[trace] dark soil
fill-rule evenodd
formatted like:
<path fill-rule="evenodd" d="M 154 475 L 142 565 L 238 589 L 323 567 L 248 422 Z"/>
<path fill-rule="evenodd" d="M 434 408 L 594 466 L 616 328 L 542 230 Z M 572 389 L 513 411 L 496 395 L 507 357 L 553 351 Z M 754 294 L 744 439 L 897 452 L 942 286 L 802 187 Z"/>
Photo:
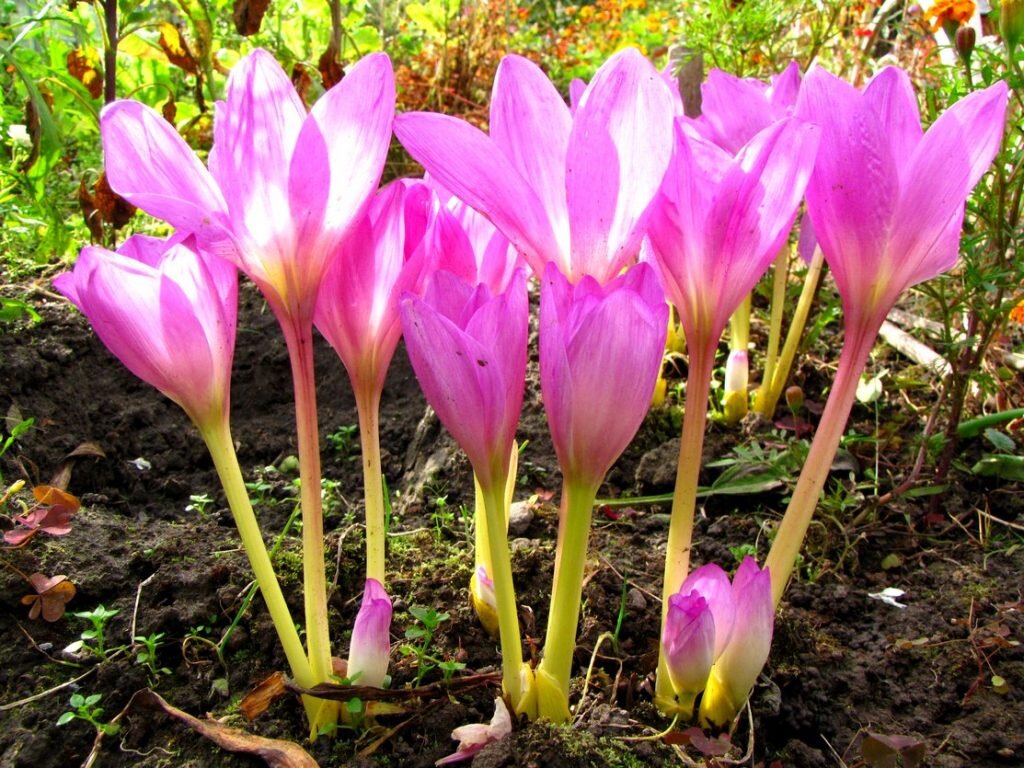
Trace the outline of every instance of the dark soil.
<path fill-rule="evenodd" d="M 101 604 L 118 611 L 106 633 L 108 647 L 130 644 L 132 621 L 137 635 L 164 634 L 155 689 L 171 704 L 200 717 L 209 712 L 251 732 L 306 743 L 298 700 L 284 697 L 252 723 L 238 714 L 240 696 L 286 664 L 260 598 L 242 614 L 220 661 L 210 649 L 235 618 L 251 575 L 203 444 L 180 409 L 134 378 L 105 350 L 79 315 L 50 299 L 39 300 L 42 324 L 5 329 L 0 337 L 0 409 L 14 418 L 34 417 L 37 423 L 0 462 L 6 481 L 47 482 L 77 445 L 94 441 L 107 457 L 75 459 L 68 489 L 83 500 L 69 536 L 38 535 L 23 548 L 0 554 L 0 673 L 0 767 L 41 768 L 76 766 L 93 751 L 95 731 L 81 720 L 57 727 L 72 693 L 101 694 L 105 720 L 122 711 L 134 693 L 152 683 L 134 648 L 100 664 L 68 662 L 61 653 L 89 624 L 69 615 L 54 623 L 29 620 L 20 599 L 32 590 L 17 573 L 66 574 L 78 588 L 68 611 L 88 611 Z M 751 766 L 866 766 L 860 745 L 868 733 L 908 737 L 928 751 L 921 766 L 1024 766 L 1023 504 L 1020 486 L 957 476 L 942 522 L 924 516 L 928 498 L 871 507 L 873 492 L 840 471 L 808 541 L 799 581 L 792 585 L 778 619 L 771 659 L 751 699 L 751 719 L 741 715 L 731 758 L 741 758 L 752 743 Z M 669 725 L 650 707 L 667 513 L 662 506 L 596 510 L 576 659 L 575 721 L 571 729 L 529 724 L 478 754 L 473 766 L 660 766 L 705 760 L 697 749 L 655 736 Z M 401 688 L 415 679 L 415 662 L 399 652 L 414 604 L 450 612 L 434 639 L 434 651 L 465 662 L 467 674 L 498 669 L 498 650 L 473 619 L 466 592 L 472 561 L 459 506 L 472 503 L 470 467 L 426 408 L 403 351 L 398 351 L 385 392 L 382 417 L 383 462 L 395 505 L 389 554 L 389 589 L 394 599 L 392 686 Z M 235 364 L 232 427 L 246 478 L 262 483 L 253 495 L 268 542 L 283 529 L 296 501 L 288 457 L 296 452 L 288 363 L 274 319 L 251 289 L 245 291 Z M 317 348 L 322 449 L 328 487 L 327 539 L 334 651 L 344 657 L 362 583 L 358 437 L 345 440 L 339 428 L 357 423 L 347 377 L 329 347 Z M 362 731 L 345 730 L 306 747 L 322 766 L 427 766 L 454 750 L 453 727 L 490 720 L 496 688 L 484 686 L 411 704 Z M 558 475 L 536 387 L 527 396 L 520 437 L 529 440 L 521 461 L 518 499 L 540 494 L 533 520 L 511 545 L 528 655 L 542 646 L 557 520 Z M 224 752 L 170 718 L 139 711 L 124 715 L 121 734 L 101 740 L 96 766 L 252 766 L 261 761 Z M 736 563 L 735 547 L 754 544 L 763 558 L 769 529 L 784 508 L 784 490 L 753 496 L 715 496 L 705 501 L 697 526 L 695 562 Z M 679 415 L 666 408 L 652 412 L 633 446 L 612 472 L 604 496 L 670 491 Z M 740 441 L 785 446 L 784 435 L 711 427 L 706 458 L 726 457 Z M 301 613 L 299 542 L 290 534 L 276 560 L 293 610 Z M 897 478 L 906 472 L 910 447 L 890 435 L 882 458 Z M 809 399 L 822 399 L 827 379 L 809 362 L 800 374 Z M 863 436 L 874 433 L 874 410 L 855 411 L 852 427 Z M 868 596 L 886 587 L 901 588 L 903 609 Z M 901 424 L 898 392 L 882 413 L 884 424 Z M 214 499 L 201 512 L 185 508 L 202 493 Z M 921 424 L 903 414 L 904 438 L 912 438 Z M 874 447 L 865 442 L 861 459 L 873 464 Z M 617 630 L 618 648 L 598 637 Z M 1018 527 L 987 522 L 979 510 Z M 593 658 L 586 698 L 579 700 Z"/>

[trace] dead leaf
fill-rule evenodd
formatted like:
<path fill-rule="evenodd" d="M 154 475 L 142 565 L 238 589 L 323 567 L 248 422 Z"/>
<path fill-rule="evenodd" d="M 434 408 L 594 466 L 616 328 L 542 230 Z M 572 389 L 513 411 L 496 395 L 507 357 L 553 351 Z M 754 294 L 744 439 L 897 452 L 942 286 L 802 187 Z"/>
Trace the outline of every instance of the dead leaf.
<path fill-rule="evenodd" d="M 78 201 L 82 215 L 90 232 L 90 238 L 92 243 L 102 243 L 104 239 L 104 234 L 102 218 L 99 213 L 96 207 L 91 193 L 83 177 L 80 183 L 78 191 Z"/>
<path fill-rule="evenodd" d="M 862 755 L 866 763 L 873 768 L 896 768 L 901 757 L 904 768 L 916 768 L 922 764 L 926 755 L 926 745 L 917 737 L 901 735 L 890 735 L 868 732 L 861 746 Z"/>
<path fill-rule="evenodd" d="M 304 104 L 308 107 L 309 101 L 308 97 L 310 89 L 312 86 L 312 80 L 306 67 L 302 63 L 298 62 L 293 65 L 291 76 L 291 80 Z"/>
<path fill-rule="evenodd" d="M 300 746 L 294 742 L 257 736 L 229 726 L 212 719 L 200 720 L 174 707 L 153 691 L 146 689 L 136 693 L 128 706 L 129 710 L 141 709 L 162 712 L 182 722 L 201 735 L 228 751 L 252 755 L 263 759 L 270 768 L 318 768 L 316 761 Z"/>
<path fill-rule="evenodd" d="M 237 31 L 240 35 L 249 36 L 258 33 L 264 16 L 269 6 L 269 0 L 235 0 L 233 11 L 233 20 Z"/>
<path fill-rule="evenodd" d="M 321 56 L 318 61 L 318 69 L 322 78 L 323 86 L 327 91 L 342 80 L 344 76 L 344 70 L 338 59 L 338 50 L 329 44 L 327 49 Z"/>
<path fill-rule="evenodd" d="M 173 126 L 176 121 L 177 109 L 175 100 L 173 94 L 168 96 L 168 100 L 164 104 L 161 109 L 162 114 L 165 120 Z"/>
<path fill-rule="evenodd" d="M 66 64 L 69 73 L 83 84 L 93 98 L 98 98 L 102 95 L 104 86 L 102 72 L 100 67 L 98 54 L 93 50 L 79 47 L 69 51 L 66 58 Z"/>
<path fill-rule="evenodd" d="M 41 616 L 45 621 L 54 622 L 60 619 L 64 614 L 67 603 L 76 595 L 76 587 L 63 575 L 48 577 L 40 573 L 33 573 L 29 578 L 29 582 L 37 594 L 23 596 L 21 600 L 23 605 L 31 605 L 29 613 L 29 619 L 33 620 Z"/>
<path fill-rule="evenodd" d="M 159 44 L 171 64 L 175 65 L 192 75 L 198 75 L 198 66 L 196 61 L 179 29 L 174 25 L 168 22 L 164 22 L 159 25 L 160 33 Z"/>
<path fill-rule="evenodd" d="M 86 442 L 79 445 L 65 456 L 57 471 L 50 481 L 50 485 L 65 491 L 70 481 L 72 467 L 76 459 L 85 458 L 106 458 L 106 454 L 98 444 L 93 442 Z"/>
<path fill-rule="evenodd" d="M 262 714 L 273 702 L 284 696 L 289 694 L 283 673 L 275 672 L 256 685 L 243 699 L 240 704 L 240 711 L 247 720 L 252 721 Z"/>
<path fill-rule="evenodd" d="M 80 506 L 80 501 L 74 496 L 54 486 L 41 485 L 33 487 L 33 493 L 38 503 L 25 514 L 15 517 L 14 521 L 24 528 L 5 532 L 4 537 L 5 542 L 13 546 L 21 546 L 39 531 L 55 536 L 65 535 L 71 531 L 70 521 Z"/>
<path fill-rule="evenodd" d="M 115 231 L 125 226 L 134 215 L 137 209 L 114 191 L 109 185 L 105 172 L 102 172 L 94 186 L 94 199 L 96 206 L 103 218 Z"/>

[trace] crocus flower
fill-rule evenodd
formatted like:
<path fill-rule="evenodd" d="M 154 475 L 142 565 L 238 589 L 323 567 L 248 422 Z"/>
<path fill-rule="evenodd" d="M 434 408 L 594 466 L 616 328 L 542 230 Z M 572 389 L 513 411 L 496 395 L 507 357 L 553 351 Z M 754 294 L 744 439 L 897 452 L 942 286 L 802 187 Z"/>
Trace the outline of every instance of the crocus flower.
<path fill-rule="evenodd" d="M 525 274 L 518 270 L 505 292 L 494 296 L 485 284 L 472 287 L 445 270 L 434 274 L 422 299 L 407 294 L 401 303 L 400 312 L 407 351 L 427 400 L 443 424 L 467 454 L 483 495 L 493 589 L 501 642 L 504 689 L 516 710 L 530 714 L 534 709 L 531 671 L 523 662 L 507 538 L 499 534 L 506 528 L 506 493 L 515 433 L 524 395 L 527 354 L 528 309 Z"/>
<path fill-rule="evenodd" d="M 355 685 L 379 687 L 383 684 L 387 674 L 390 649 L 390 627 L 392 615 L 392 603 L 384 588 L 377 580 L 370 578 L 365 581 L 363 598 L 352 632 L 347 671 L 347 676 Z"/>
<path fill-rule="evenodd" d="M 859 379 L 884 318 L 904 289 L 951 268 L 957 259 L 966 198 L 989 166 L 1000 146 L 1009 91 L 1004 81 L 965 97 L 946 110 L 925 133 L 922 129 L 916 99 L 907 74 L 895 68 L 885 68 L 861 91 L 818 67 L 804 78 L 796 113 L 822 126 L 821 151 L 807 190 L 807 204 L 814 231 L 836 283 L 844 309 L 844 341 L 838 371 L 809 454 L 767 561 L 773 575 L 773 595 L 776 605 L 781 598 L 853 404 Z"/>
<path fill-rule="evenodd" d="M 260 286 L 276 313 L 311 315 L 319 286 L 335 249 L 369 201 L 378 183 L 390 140 L 395 90 L 390 62 L 384 54 L 374 54 L 361 60 L 307 112 L 290 79 L 270 54 L 258 49 L 238 62 L 228 80 L 226 101 L 216 104 L 213 147 L 206 170 L 174 128 L 156 111 L 134 101 L 117 101 L 103 110 L 101 125 L 108 178 L 112 188 L 132 204 L 182 230 L 196 233 L 201 243 L 234 262 Z"/>
<path fill-rule="evenodd" d="M 542 283 L 539 334 L 541 387 L 550 430 L 563 476 L 563 483 L 556 566 L 543 659 L 536 671 L 539 714 L 559 723 L 569 719 L 568 696 L 592 506 L 598 490 L 608 470 L 635 435 L 649 407 L 659 371 L 667 333 L 668 309 L 652 268 L 640 263 L 603 287 L 594 278 L 586 276 L 573 286 L 554 264 L 547 265 Z"/>
<path fill-rule="evenodd" d="M 129 238 L 115 253 L 99 247 L 83 248 L 73 271 L 57 276 L 54 286 L 83 312 L 103 342 L 131 372 L 180 405 L 199 427 L 225 418 L 229 407 L 230 378 L 235 338 L 237 303 L 237 271 L 232 265 L 197 251 L 194 238 L 175 238 L 170 241 L 138 235 Z"/>
<path fill-rule="evenodd" d="M 733 578 L 731 591 L 733 620 L 724 648 L 718 650 L 719 643 L 717 626 L 718 614 L 714 612 L 714 602 L 709 600 L 716 619 L 716 661 L 712 667 L 700 706 L 701 723 L 723 726 L 732 720 L 746 701 L 769 655 L 774 625 L 774 607 L 772 601 L 772 580 L 768 567 L 759 568 L 753 558 L 745 557 Z"/>
<path fill-rule="evenodd" d="M 490 137 L 462 120 L 430 113 L 407 113 L 396 118 L 395 132 L 413 157 L 455 195 L 488 217 L 520 251 L 536 275 L 542 276 L 546 262 L 554 262 L 574 283 L 587 274 L 606 283 L 636 258 L 643 233 L 644 218 L 664 173 L 671 150 L 672 97 L 654 67 L 636 50 L 628 47 L 611 57 L 596 73 L 572 112 L 543 72 L 527 59 L 509 54 L 499 64 L 491 100 Z"/>
<path fill-rule="evenodd" d="M 497 741 L 512 732 L 512 722 L 510 714 L 502 698 L 498 697 L 495 701 L 495 713 L 490 724 L 472 724 L 461 726 L 452 731 L 452 738 L 460 742 L 456 752 L 435 762 L 436 766 L 446 765 L 470 759 L 487 745 Z"/>

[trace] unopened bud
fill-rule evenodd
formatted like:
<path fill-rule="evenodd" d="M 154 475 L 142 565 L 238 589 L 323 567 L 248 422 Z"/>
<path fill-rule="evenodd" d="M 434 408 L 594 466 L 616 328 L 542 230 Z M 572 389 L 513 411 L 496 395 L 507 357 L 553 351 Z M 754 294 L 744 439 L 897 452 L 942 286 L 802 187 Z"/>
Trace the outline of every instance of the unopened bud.
<path fill-rule="evenodd" d="M 804 402 L 804 394 L 802 388 L 797 385 L 789 386 L 785 391 L 785 398 L 787 405 L 794 413 L 799 411 L 803 408 Z"/>
<path fill-rule="evenodd" d="M 1012 53 L 1024 37 L 1024 0 L 1002 0 L 999 10 L 1000 20 L 1000 33 L 1008 49 Z"/>
<path fill-rule="evenodd" d="M 976 43 L 976 32 L 974 28 L 969 26 L 962 26 L 957 29 L 955 37 L 955 46 L 960 56 L 965 63 L 969 63 Z"/>

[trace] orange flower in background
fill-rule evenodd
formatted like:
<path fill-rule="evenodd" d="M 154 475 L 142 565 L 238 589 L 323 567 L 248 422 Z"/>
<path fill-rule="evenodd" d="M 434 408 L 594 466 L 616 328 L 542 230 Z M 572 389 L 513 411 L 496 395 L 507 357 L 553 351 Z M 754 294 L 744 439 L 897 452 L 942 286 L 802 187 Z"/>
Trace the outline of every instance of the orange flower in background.
<path fill-rule="evenodd" d="M 925 20 L 932 20 L 932 31 L 936 31 L 948 24 L 962 25 L 968 23 L 974 14 L 976 9 L 975 3 L 971 0 L 937 0 L 925 13 Z"/>
<path fill-rule="evenodd" d="M 1016 306 L 1012 308 L 1009 314 L 1009 320 L 1020 325 L 1024 325 L 1024 300 L 1021 300 Z"/>

